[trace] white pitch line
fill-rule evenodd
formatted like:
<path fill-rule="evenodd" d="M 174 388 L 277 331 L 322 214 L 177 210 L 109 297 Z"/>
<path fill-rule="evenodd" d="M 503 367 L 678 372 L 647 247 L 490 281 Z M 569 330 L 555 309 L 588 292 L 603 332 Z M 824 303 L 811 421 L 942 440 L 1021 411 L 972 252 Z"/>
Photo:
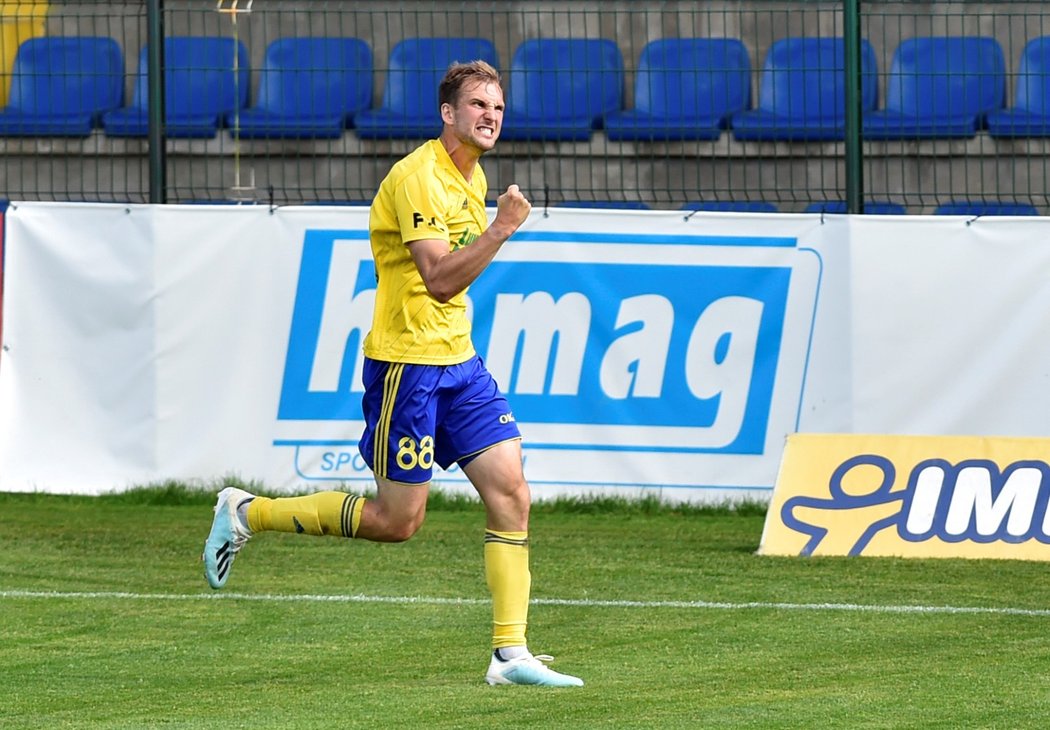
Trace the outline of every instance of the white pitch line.
<path fill-rule="evenodd" d="M 837 603 L 739 602 L 693 601 L 652 601 L 534 598 L 530 604 L 539 605 L 589 608 L 610 608 L 732 610 L 828 611 L 909 614 L 969 614 L 1050 617 L 1050 609 L 1027 609 L 1011 607 L 891 605 Z M 0 590 L 0 599 L 142 600 L 173 601 L 229 600 L 236 601 L 327 603 L 373 603 L 414 605 L 488 605 L 490 599 L 413 596 L 398 596 L 301 594 L 297 595 L 224 593 L 174 594 L 104 591 L 86 592 L 10 590 Z"/>

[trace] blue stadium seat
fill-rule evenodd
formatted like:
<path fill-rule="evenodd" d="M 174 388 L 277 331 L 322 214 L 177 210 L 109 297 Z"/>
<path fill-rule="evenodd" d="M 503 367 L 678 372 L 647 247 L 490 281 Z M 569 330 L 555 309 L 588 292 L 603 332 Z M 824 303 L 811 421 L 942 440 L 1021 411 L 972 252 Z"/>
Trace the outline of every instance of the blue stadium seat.
<path fill-rule="evenodd" d="M 164 39 L 165 87 L 165 133 L 167 137 L 206 138 L 215 136 L 225 114 L 247 105 L 249 86 L 249 66 L 247 50 L 242 42 L 222 37 L 173 36 Z M 139 55 L 137 76 L 131 105 L 105 114 L 102 123 L 108 137 L 144 137 L 148 135 L 148 47 L 143 47 Z M 238 72 L 234 73 L 235 52 Z"/>
<path fill-rule="evenodd" d="M 954 201 L 937 206 L 934 211 L 934 215 L 960 215 L 983 216 L 1035 216 L 1039 214 L 1034 205 L 1022 203 L 1005 203 L 990 201 Z"/>
<path fill-rule="evenodd" d="M 372 100 L 372 54 L 367 44 L 362 39 L 327 37 L 297 38 L 279 38 L 267 46 L 259 79 L 259 89 L 255 106 L 226 115 L 226 125 L 233 134 L 243 139 L 262 138 L 339 138 L 352 121 L 353 115 L 368 108 Z"/>
<path fill-rule="evenodd" d="M 907 213 L 906 207 L 900 204 L 886 201 L 864 201 L 864 214 L 883 215 L 903 215 Z M 824 213 L 843 214 L 847 213 L 847 205 L 845 201 L 824 201 L 820 202 L 813 202 L 806 206 L 803 212 L 808 213 Z"/>
<path fill-rule="evenodd" d="M 972 36 L 912 38 L 902 41 L 894 53 L 887 81 L 886 108 L 863 114 L 863 137 L 870 139 L 971 138 L 986 125 L 986 114 L 1003 107 L 1005 95 L 1005 63 L 1002 48 L 994 38 Z"/>
<path fill-rule="evenodd" d="M 728 118 L 734 113 L 750 106 L 750 57 L 741 40 L 730 39 L 670 38 L 652 41 L 642 49 L 635 78 L 633 109 L 610 113 L 603 121 L 608 139 L 646 141 L 717 139 L 728 125 Z"/>
<path fill-rule="evenodd" d="M 391 139 L 436 138 L 440 133 L 442 126 L 438 102 L 438 85 L 450 65 L 454 62 L 484 60 L 498 69 L 498 54 L 491 41 L 481 38 L 436 37 L 432 38 L 407 38 L 397 43 L 391 50 L 380 108 L 362 111 L 355 116 L 354 125 L 357 136 L 366 139 Z"/>
<path fill-rule="evenodd" d="M 624 92 L 624 66 L 622 54 L 614 41 L 606 39 L 535 39 L 522 42 L 514 52 L 508 82 L 508 97 L 501 138 L 505 140 L 534 140 L 587 141 L 594 130 L 600 128 L 604 116 L 622 109 Z"/>
<path fill-rule="evenodd" d="M 707 201 L 690 201 L 683 204 L 680 209 L 688 211 L 692 210 L 699 211 L 722 212 L 761 212 L 765 213 L 778 211 L 777 206 L 771 202 L 761 201 L 740 201 L 718 200 L 711 200 Z"/>
<path fill-rule="evenodd" d="M 999 138 L 1020 137 L 1050 137 L 1050 36 L 1041 36 L 1027 41 L 1020 58 L 1016 86 L 1014 106 L 1008 109 L 994 111 L 988 115 L 987 125 L 990 136 Z"/>
<path fill-rule="evenodd" d="M 759 82 L 757 108 L 736 113 L 731 120 L 733 137 L 740 140 L 822 141 L 843 139 L 845 135 L 845 44 L 843 38 L 820 38 L 790 37 L 775 41 L 767 52 Z M 861 40 L 861 109 L 874 109 L 877 101 L 876 59 L 873 48 L 867 40 Z"/>
<path fill-rule="evenodd" d="M 107 37 L 79 36 L 29 38 L 18 47 L 13 65 L 8 105 L 0 111 L 0 136 L 88 136 L 99 123 L 103 112 L 123 105 L 124 72 L 122 51 L 116 41 Z"/>
<path fill-rule="evenodd" d="M 553 204 L 557 207 L 583 208 L 598 209 L 648 210 L 651 209 L 649 205 L 641 201 L 627 200 L 622 201 L 604 200 L 585 200 L 583 201 L 564 201 Z"/>

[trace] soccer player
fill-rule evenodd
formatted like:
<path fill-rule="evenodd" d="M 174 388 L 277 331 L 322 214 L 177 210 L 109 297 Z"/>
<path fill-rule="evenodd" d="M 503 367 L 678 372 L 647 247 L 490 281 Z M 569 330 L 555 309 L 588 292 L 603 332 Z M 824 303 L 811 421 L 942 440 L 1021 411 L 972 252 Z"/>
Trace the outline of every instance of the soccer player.
<path fill-rule="evenodd" d="M 268 499 L 234 488 L 221 490 L 203 556 L 207 580 L 214 589 L 225 585 L 236 553 L 251 535 L 270 530 L 394 542 L 408 540 L 423 523 L 433 464 L 446 468 L 458 463 L 485 505 L 484 569 L 493 604 L 493 652 L 485 678 L 489 684 L 580 686 L 583 680 L 553 671 L 527 649 L 526 630 L 530 586 L 528 527 L 530 492 L 523 473 L 520 433 L 507 402 L 473 348 L 465 293 L 528 216 L 532 205 L 514 184 L 498 197 L 496 218 L 488 227 L 485 207 L 487 181 L 478 159 L 495 145 L 501 130 L 505 102 L 498 72 L 484 61 L 451 65 L 440 84 L 438 97 L 443 127 L 439 138 L 427 142 L 396 163 L 380 186 L 370 211 L 370 238 L 378 279 L 372 327 L 364 342 L 364 432 L 358 448 L 373 472 L 378 491 L 373 499 L 332 491 L 291 498 Z"/>

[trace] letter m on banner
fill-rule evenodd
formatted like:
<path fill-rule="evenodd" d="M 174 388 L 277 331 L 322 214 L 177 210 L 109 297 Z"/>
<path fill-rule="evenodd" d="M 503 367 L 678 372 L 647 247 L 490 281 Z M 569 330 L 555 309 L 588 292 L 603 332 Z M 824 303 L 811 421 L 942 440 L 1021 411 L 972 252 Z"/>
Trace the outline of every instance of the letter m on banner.
<path fill-rule="evenodd" d="M 361 395 L 362 341 L 370 327 L 375 295 L 375 270 L 371 257 L 367 231 L 341 231 L 311 230 L 306 233 L 290 333 L 278 415 L 279 420 L 361 420 Z"/>

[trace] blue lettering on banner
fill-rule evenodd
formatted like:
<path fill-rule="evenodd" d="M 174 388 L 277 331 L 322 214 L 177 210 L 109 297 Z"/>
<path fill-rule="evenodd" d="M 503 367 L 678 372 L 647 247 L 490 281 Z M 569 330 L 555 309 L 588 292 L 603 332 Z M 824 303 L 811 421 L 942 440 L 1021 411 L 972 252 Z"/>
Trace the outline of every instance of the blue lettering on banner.
<path fill-rule="evenodd" d="M 639 446 L 640 450 L 689 451 L 734 454 L 763 453 L 781 350 L 792 269 L 786 265 L 659 264 L 563 261 L 495 261 L 469 290 L 474 318 L 474 345 L 512 402 L 516 420 L 529 423 L 718 431 L 720 438 L 695 448 Z M 361 420 L 360 348 L 371 322 L 376 270 L 368 252 L 367 231 L 311 230 L 305 238 L 278 412 L 279 421 Z M 530 233 L 521 238 L 580 243 L 686 244 L 725 247 L 795 247 L 795 239 L 686 236 Z M 319 468 L 348 466 L 335 454 Z M 574 448 L 604 448 L 599 442 Z"/>
<path fill-rule="evenodd" d="M 856 513 L 864 530 L 849 550 L 848 555 L 860 555 L 876 534 L 885 529 L 894 529 L 903 541 L 918 543 L 935 538 L 950 543 L 969 541 L 979 543 L 1001 542 L 1018 543 L 1033 539 L 1041 543 L 1050 543 L 1050 467 L 1043 461 L 1027 460 L 1009 464 L 1001 469 L 995 462 L 981 459 L 967 460 L 954 464 L 942 459 L 930 459 L 920 462 L 911 469 L 906 488 L 895 490 L 896 468 L 888 457 L 866 454 L 852 457 L 838 466 L 829 479 L 828 497 L 795 496 L 787 500 L 781 510 L 781 517 L 786 527 L 811 537 L 799 554 L 811 555 L 827 534 L 827 528 L 795 516 L 799 508 L 823 511 L 848 511 Z M 876 483 L 846 491 L 842 483 L 852 471 L 871 467 L 879 474 Z M 871 509 L 897 502 L 901 508 L 886 516 L 866 522 L 862 515 Z"/>
<path fill-rule="evenodd" d="M 371 258 L 351 257 L 346 273 L 353 280 L 346 280 L 332 272 L 336 243 L 361 242 L 367 247 L 368 231 L 323 231 L 311 230 L 305 236 L 278 413 L 278 420 L 358 420 L 362 418 L 360 389 L 353 386 L 360 379 L 355 362 L 371 323 L 372 299 L 357 296 L 363 292 L 375 292 L 375 270 Z M 344 319 L 335 325 L 341 328 L 327 352 L 319 347 L 322 338 L 323 320 L 327 313 L 333 319 Z M 326 303 L 332 305 L 328 290 L 329 285 L 342 287 L 339 317 L 326 312 Z M 326 357 L 334 362 L 328 366 L 329 377 L 319 379 L 313 374 Z"/>
<path fill-rule="evenodd" d="M 330 451 L 326 451 L 321 454 L 320 467 L 321 471 L 326 472 L 338 472 L 341 470 L 351 470 L 355 454 L 353 451 L 342 451 L 336 452 Z"/>

